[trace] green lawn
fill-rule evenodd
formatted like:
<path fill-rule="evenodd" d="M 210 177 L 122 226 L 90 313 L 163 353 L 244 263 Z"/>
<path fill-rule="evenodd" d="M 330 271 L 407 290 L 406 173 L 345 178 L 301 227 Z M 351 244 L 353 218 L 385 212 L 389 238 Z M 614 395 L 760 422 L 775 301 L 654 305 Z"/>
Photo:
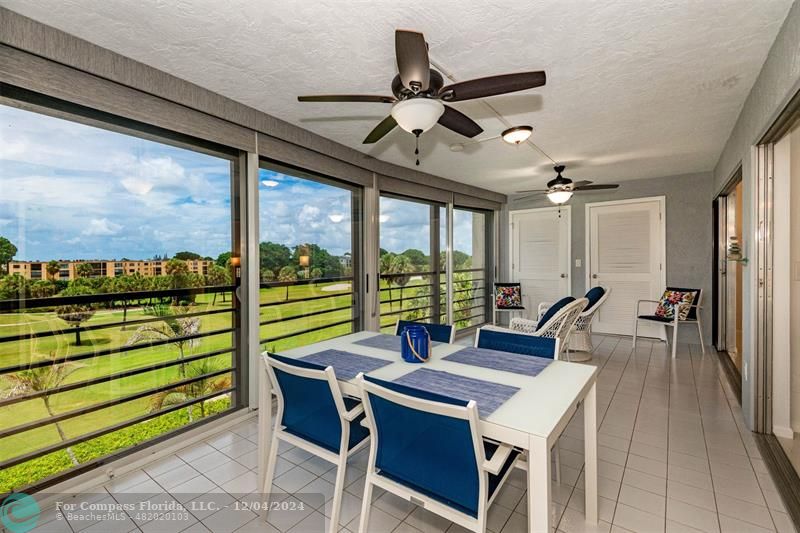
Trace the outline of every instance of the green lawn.
<path fill-rule="evenodd" d="M 350 283 L 289 286 L 287 304 L 287 289 L 282 287 L 261 289 L 261 300 L 261 310 L 261 322 L 280 320 L 279 322 L 260 326 L 262 349 L 285 350 L 353 332 L 352 322 L 325 328 L 326 324 L 350 320 L 353 316 Z M 137 325 L 119 326 L 81 333 L 81 346 L 75 345 L 75 336 L 68 325 L 51 310 L 45 312 L 30 311 L 0 315 L 0 338 L 32 332 L 57 331 L 57 335 L 30 340 L 0 343 L 0 368 L 38 360 L 49 355 L 70 356 L 117 348 L 125 345 L 137 329 Z M 57 414 L 169 384 L 180 379 L 178 365 L 50 396 L 52 410 Z M 120 354 L 96 356 L 83 360 L 64 383 L 72 383 L 180 358 L 178 346 L 168 345 L 141 348 Z M 151 412 L 151 397 L 145 397 L 64 421 L 60 425 L 68 439 Z M 51 424 L 0 440 L 0 461 L 58 442 L 60 438 L 55 426 Z M 401 299 L 401 289 L 397 287 L 381 292 L 381 310 L 383 314 L 431 304 L 430 289 L 423 280 L 412 280 L 402 290 L 403 303 L 385 303 L 392 299 Z M 0 430 L 49 417 L 42 399 L 33 399 L 0 409 Z M 232 333 L 224 333 L 199 339 L 194 346 L 185 348 L 186 356 L 232 347 Z M 199 295 L 189 312 L 231 308 L 230 295 L 218 295 L 214 303 L 212 295 Z M 208 332 L 232 327 L 233 312 L 200 317 L 200 332 Z M 83 326 L 111 324 L 123 321 L 123 311 L 116 309 L 99 309 Z M 127 321 L 133 321 L 152 317 L 146 308 L 128 308 Z M 0 375 L 0 397 L 10 395 L 10 381 Z M 400 315 L 384 316 L 381 324 L 388 332 Z M 419 318 L 430 314 L 430 310 L 403 313 L 403 318 Z M 233 361 L 230 353 L 213 357 L 229 365 Z M 0 493 L 11 485 L 0 472 Z M 29 476 L 42 476 L 36 472 L 47 470 L 31 468 Z M 299 315 L 323 312 L 306 318 Z M 308 301 L 290 301 L 326 296 Z M 319 327 L 324 328 L 305 333 L 300 332 Z M 61 456 L 58 468 L 64 468 Z M 173 427 L 166 423 L 164 432 Z M 102 452 L 95 449 L 94 456 Z M 287 338 L 272 340 L 293 334 Z"/>

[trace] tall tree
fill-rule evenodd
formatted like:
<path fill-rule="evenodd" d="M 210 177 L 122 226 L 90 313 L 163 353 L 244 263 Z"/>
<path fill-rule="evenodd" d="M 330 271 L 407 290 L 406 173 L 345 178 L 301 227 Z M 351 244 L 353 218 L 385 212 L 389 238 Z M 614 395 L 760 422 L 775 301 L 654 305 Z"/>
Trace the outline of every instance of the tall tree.
<path fill-rule="evenodd" d="M 171 288 L 183 288 L 188 286 L 189 282 L 189 269 L 187 263 L 182 260 L 173 258 L 173 259 L 168 260 L 164 268 L 164 272 L 171 280 Z"/>
<path fill-rule="evenodd" d="M 393 274 L 392 279 L 393 284 L 400 287 L 400 308 L 403 309 L 403 290 L 410 280 L 410 273 L 414 272 L 414 267 L 408 257 L 404 255 L 396 255 L 393 259 L 390 265 L 390 273 Z M 391 298 L 391 290 L 390 292 L 390 300 Z"/>
<path fill-rule="evenodd" d="M 91 264 L 87 263 L 79 263 L 75 268 L 75 272 L 78 277 L 83 278 L 89 278 L 95 275 L 94 269 Z"/>
<path fill-rule="evenodd" d="M 229 284 L 231 279 L 229 270 L 221 266 L 215 264 L 209 271 L 206 277 L 207 284 L 211 286 L 221 286 Z M 212 304 L 213 306 L 216 302 L 217 292 L 214 292 Z"/>
<path fill-rule="evenodd" d="M 286 246 L 281 244 L 270 242 L 261 242 L 259 246 L 260 258 L 260 270 L 267 269 L 271 270 L 276 274 L 284 267 L 291 265 L 292 261 L 292 254 L 290 249 Z"/>
<path fill-rule="evenodd" d="M 12 243 L 7 238 L 0 236 L 0 271 L 8 273 L 8 264 L 16 254 L 18 250 L 16 246 Z"/>
<path fill-rule="evenodd" d="M 188 251 L 181 251 L 174 254 L 173 258 L 185 261 L 190 260 L 197 260 L 202 258 L 202 256 L 194 252 Z"/>
<path fill-rule="evenodd" d="M 58 261 L 54 260 L 50 260 L 46 266 L 46 272 L 49 280 L 54 280 L 59 273 L 60 269 L 60 265 Z"/>
<path fill-rule="evenodd" d="M 232 256 L 232 252 L 224 252 L 219 254 L 215 262 L 219 266 L 228 268 L 229 262 Z"/>
<path fill-rule="evenodd" d="M 83 366 L 77 363 L 71 362 L 56 363 L 56 352 L 51 352 L 48 358 L 52 364 L 36 368 L 32 368 L 4 376 L 10 385 L 2 391 L 2 396 L 7 398 L 37 393 L 41 393 L 41 398 L 48 414 L 51 418 L 55 416 L 50 400 L 50 391 L 61 386 L 68 377 Z M 56 422 L 55 427 L 62 442 L 68 441 L 67 437 L 60 424 Z M 75 467 L 79 463 L 72 449 L 67 447 L 66 452 Z"/>
<path fill-rule="evenodd" d="M 426 271 L 430 268 L 428 256 L 424 254 L 421 250 L 415 249 L 409 249 L 404 251 L 401 255 L 407 257 L 413 266 L 419 271 Z"/>
<path fill-rule="evenodd" d="M 297 281 L 297 273 L 294 267 L 286 266 L 281 268 L 278 275 L 278 281 L 285 282 L 293 282 Z M 285 299 L 288 300 L 289 296 L 289 286 L 287 283 L 286 288 L 286 295 Z"/>
<path fill-rule="evenodd" d="M 290 265 L 299 265 L 300 255 L 308 255 L 310 260 L 309 268 L 318 268 L 322 270 L 324 277 L 335 277 L 341 275 L 342 267 L 341 263 L 338 257 L 332 255 L 325 249 L 316 244 L 308 243 L 307 244 L 299 245 L 294 248 Z"/>

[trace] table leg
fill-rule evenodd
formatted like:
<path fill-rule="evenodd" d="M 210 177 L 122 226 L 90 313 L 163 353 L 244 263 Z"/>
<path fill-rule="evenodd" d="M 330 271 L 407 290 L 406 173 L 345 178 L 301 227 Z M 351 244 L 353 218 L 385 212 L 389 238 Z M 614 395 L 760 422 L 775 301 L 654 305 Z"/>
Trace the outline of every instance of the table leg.
<path fill-rule="evenodd" d="M 528 528 L 531 533 L 550 533 L 551 529 L 550 521 L 551 491 L 551 472 L 550 449 L 546 439 L 530 435 L 529 440 L 528 477 Z"/>
<path fill-rule="evenodd" d="M 265 482 L 267 470 L 267 462 L 270 450 L 270 446 L 272 439 L 272 422 L 271 418 L 272 404 L 271 384 L 268 376 L 263 358 L 259 355 L 258 374 L 259 377 L 258 382 L 259 393 L 258 402 L 258 486 L 266 496 L 271 487 L 265 487 Z"/>
<path fill-rule="evenodd" d="M 587 523 L 598 524 L 597 463 L 597 416 L 596 393 L 596 383 L 592 385 L 584 400 L 584 428 L 585 450 L 585 514 Z"/>

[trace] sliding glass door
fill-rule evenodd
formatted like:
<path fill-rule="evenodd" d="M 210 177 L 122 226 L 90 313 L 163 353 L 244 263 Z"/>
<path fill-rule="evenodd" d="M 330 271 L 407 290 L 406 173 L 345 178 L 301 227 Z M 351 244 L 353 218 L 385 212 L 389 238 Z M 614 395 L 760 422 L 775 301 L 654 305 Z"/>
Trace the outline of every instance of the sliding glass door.
<path fill-rule="evenodd" d="M 381 331 L 391 333 L 398 319 L 437 323 L 446 321 L 446 305 L 444 277 L 444 260 L 440 251 L 444 249 L 441 240 L 446 237 L 446 227 L 442 216 L 446 212 L 442 205 L 393 196 L 380 196 L 380 255 L 379 262 Z"/>
<path fill-rule="evenodd" d="M 272 351 L 293 348 L 358 331 L 361 327 L 358 294 L 361 192 L 358 188 L 317 175 L 267 162 L 262 162 L 259 177 L 260 336 L 262 348 Z"/>
<path fill-rule="evenodd" d="M 493 286 L 493 227 L 492 212 L 466 209 L 467 208 L 455 208 L 453 212 L 453 319 L 458 329 L 464 329 L 486 323 L 491 315 L 492 304 L 491 293 Z"/>

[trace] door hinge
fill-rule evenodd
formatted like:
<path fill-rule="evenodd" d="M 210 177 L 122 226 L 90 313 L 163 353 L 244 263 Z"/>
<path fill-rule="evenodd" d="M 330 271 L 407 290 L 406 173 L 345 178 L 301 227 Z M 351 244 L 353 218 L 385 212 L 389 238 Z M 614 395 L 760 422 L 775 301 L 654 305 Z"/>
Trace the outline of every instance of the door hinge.
<path fill-rule="evenodd" d="M 659 212 L 659 219 L 661 222 L 662 218 L 662 214 L 663 213 Z"/>
<path fill-rule="evenodd" d="M 659 263 L 659 271 L 662 271 L 663 270 L 662 263 Z"/>

